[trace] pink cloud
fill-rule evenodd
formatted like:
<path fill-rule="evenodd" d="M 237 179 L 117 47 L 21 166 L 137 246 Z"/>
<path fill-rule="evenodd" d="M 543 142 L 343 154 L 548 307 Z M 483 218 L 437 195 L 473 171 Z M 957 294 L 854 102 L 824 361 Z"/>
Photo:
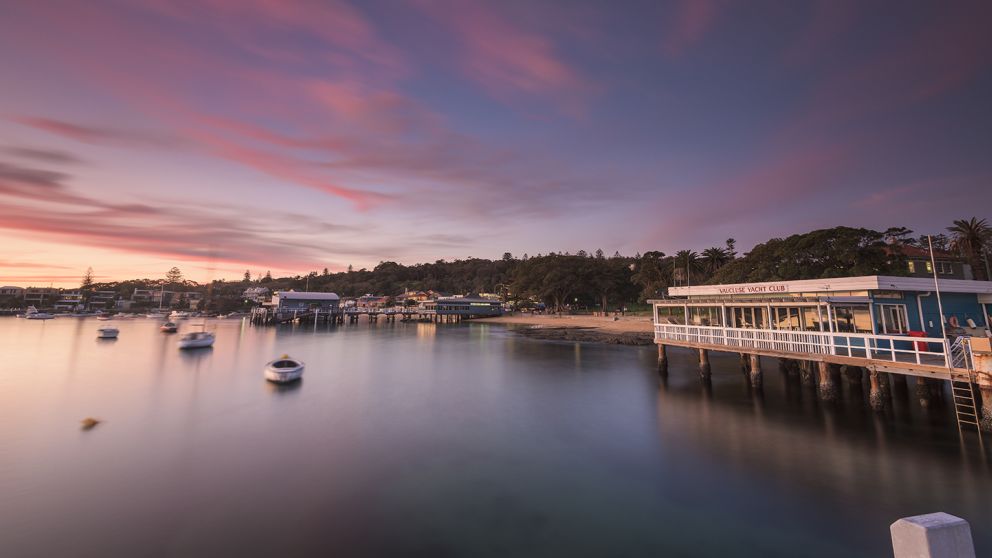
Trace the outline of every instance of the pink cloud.
<path fill-rule="evenodd" d="M 485 88 L 487 92 L 498 99 L 505 100 L 520 96 L 547 98 L 562 104 L 563 111 L 575 113 L 581 110 L 585 97 L 593 88 L 589 81 L 557 52 L 553 41 L 548 37 L 526 29 L 517 21 L 511 21 L 491 6 L 476 0 L 421 0 L 415 4 L 451 31 L 458 39 L 460 65 L 465 74 Z"/>

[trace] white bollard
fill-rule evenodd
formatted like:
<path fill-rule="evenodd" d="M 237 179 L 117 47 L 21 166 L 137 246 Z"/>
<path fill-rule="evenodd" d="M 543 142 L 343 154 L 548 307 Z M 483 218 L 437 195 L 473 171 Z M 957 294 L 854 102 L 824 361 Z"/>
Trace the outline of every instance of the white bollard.
<path fill-rule="evenodd" d="M 976 558 L 968 521 L 946 513 L 940 512 L 900 519 L 891 525 L 890 529 L 895 558 Z"/>

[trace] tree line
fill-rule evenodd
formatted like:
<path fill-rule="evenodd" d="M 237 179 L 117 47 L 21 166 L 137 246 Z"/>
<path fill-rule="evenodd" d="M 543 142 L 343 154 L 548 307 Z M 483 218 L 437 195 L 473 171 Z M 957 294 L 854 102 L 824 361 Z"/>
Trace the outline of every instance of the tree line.
<path fill-rule="evenodd" d="M 927 238 L 902 227 L 878 231 L 864 228 L 834 227 L 769 240 L 738 256 L 735 239 L 699 252 L 683 249 L 670 254 L 654 250 L 628 257 L 617 253 L 607 257 L 602 250 L 515 257 L 509 251 L 497 260 L 478 258 L 407 265 L 385 260 L 372 269 L 352 269 L 333 273 L 326 269 L 292 277 L 273 278 L 270 273 L 254 280 L 247 270 L 242 281 L 215 281 L 205 286 L 183 280 L 180 271 L 174 268 L 161 280 L 139 280 L 95 284 L 89 271 L 87 289 L 100 290 L 116 289 L 125 297 L 136 288 L 158 288 L 164 285 L 203 290 L 209 301 L 237 300 L 247 286 L 265 286 L 273 290 L 331 291 L 348 298 L 368 293 L 394 295 L 407 291 L 432 291 L 445 294 L 494 293 L 525 306 L 539 300 L 556 310 L 578 307 L 606 310 L 662 296 L 668 287 L 706 284 L 793 280 L 865 275 L 907 275 L 906 258 L 893 248 L 904 245 L 927 248 Z M 988 280 L 988 262 L 992 248 L 992 230 L 985 219 L 956 220 L 946 233 L 932 236 L 935 251 L 953 251 L 970 264 L 976 279 Z"/>

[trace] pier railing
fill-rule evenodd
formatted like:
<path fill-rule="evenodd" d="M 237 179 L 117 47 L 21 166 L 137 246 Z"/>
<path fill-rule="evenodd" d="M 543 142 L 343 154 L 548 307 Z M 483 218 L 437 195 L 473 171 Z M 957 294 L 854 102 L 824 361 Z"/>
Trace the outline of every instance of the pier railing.
<path fill-rule="evenodd" d="M 671 324 L 655 324 L 655 340 L 662 343 L 667 341 L 727 346 L 729 348 L 745 350 L 750 349 L 809 355 L 831 355 L 927 365 L 948 366 L 948 345 L 942 338 L 913 337 L 856 333 L 753 329 Z"/>

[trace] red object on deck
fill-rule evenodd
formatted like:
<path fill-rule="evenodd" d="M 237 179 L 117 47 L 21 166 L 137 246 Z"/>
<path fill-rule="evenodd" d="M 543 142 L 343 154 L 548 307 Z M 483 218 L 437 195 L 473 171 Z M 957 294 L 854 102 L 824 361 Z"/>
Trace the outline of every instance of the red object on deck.
<path fill-rule="evenodd" d="M 928 351 L 928 346 L 927 342 L 917 341 L 916 346 L 917 350 L 922 351 Z M 909 331 L 908 334 L 911 337 L 926 337 L 926 333 L 922 331 Z"/>

